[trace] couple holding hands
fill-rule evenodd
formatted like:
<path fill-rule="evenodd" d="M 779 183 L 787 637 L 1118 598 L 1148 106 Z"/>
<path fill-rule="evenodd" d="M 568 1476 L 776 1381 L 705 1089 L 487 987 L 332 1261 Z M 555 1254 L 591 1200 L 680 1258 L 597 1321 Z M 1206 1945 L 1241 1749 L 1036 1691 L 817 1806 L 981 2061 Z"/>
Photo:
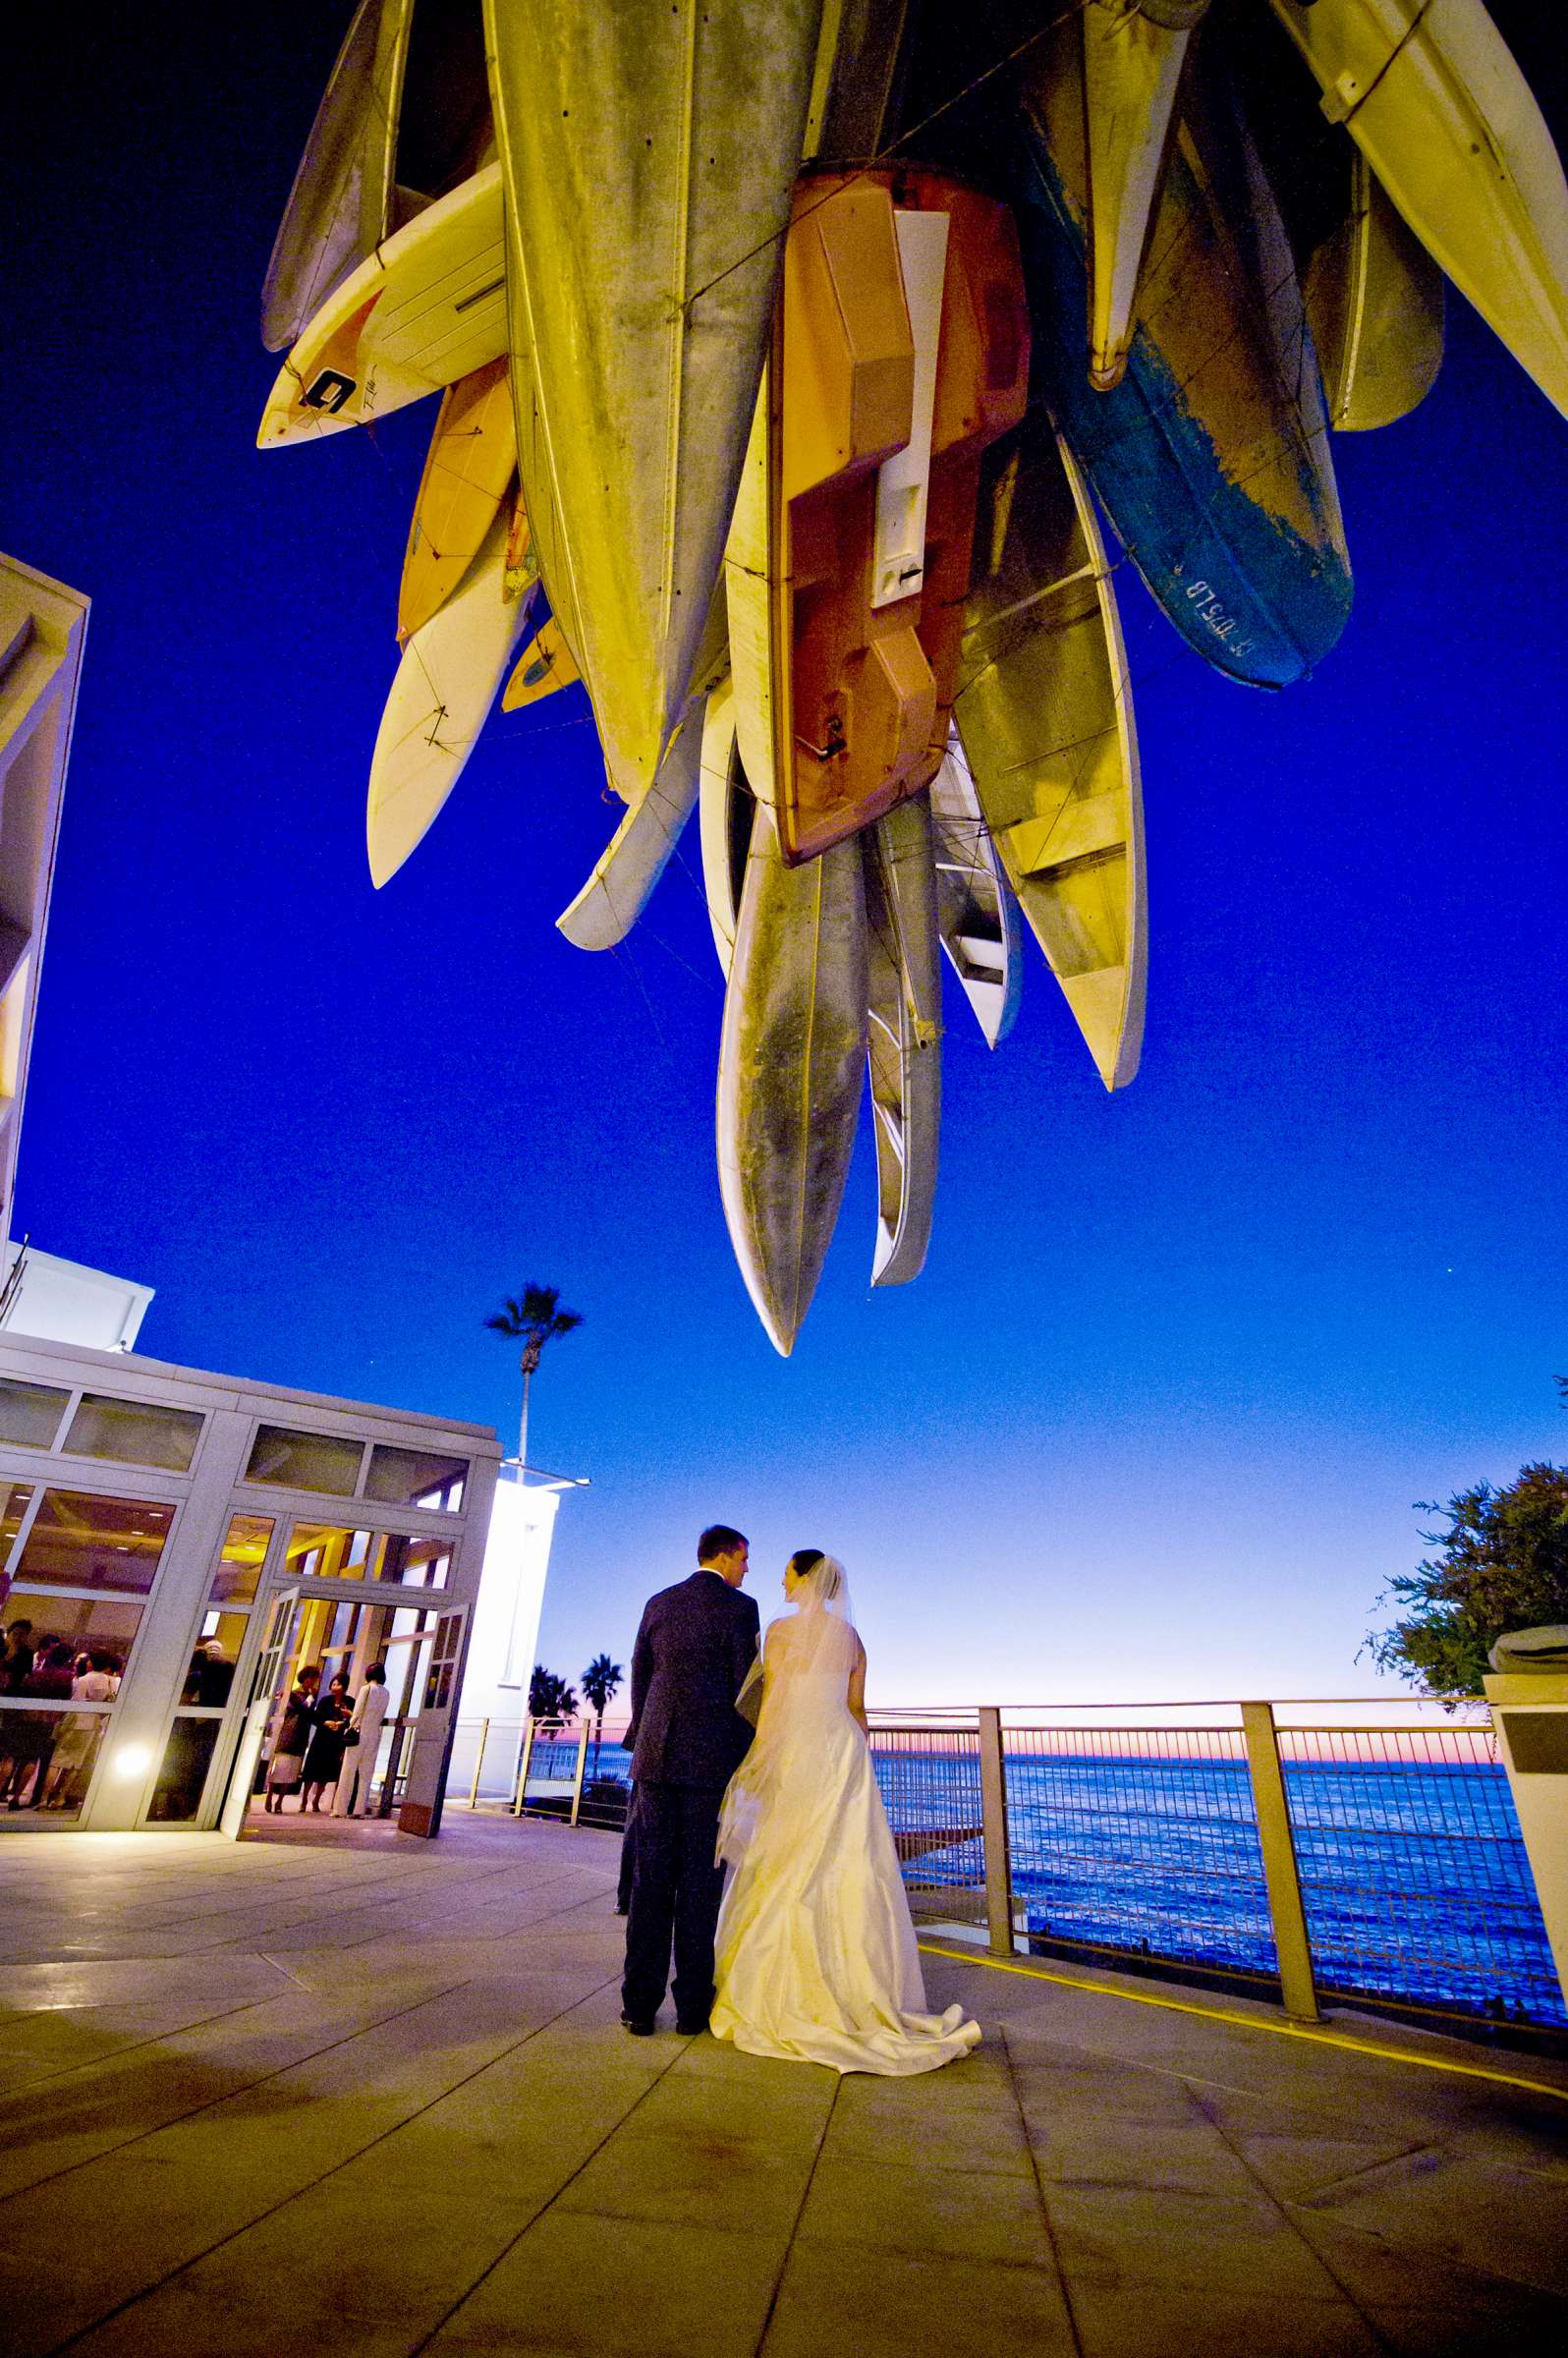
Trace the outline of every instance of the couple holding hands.
<path fill-rule="evenodd" d="M 670 1978 L 672 1943 L 677 2029 L 686 2036 L 707 2029 L 748 2052 L 891 2076 L 927 2071 L 969 2052 L 981 2034 L 956 2004 L 937 2017 L 927 2010 L 917 1945 L 890 1829 L 871 1767 L 864 1704 L 866 1655 L 853 1621 L 843 1565 L 816 1548 L 794 1553 L 784 1571 L 785 1609 L 758 1650 L 758 1606 L 744 1593 L 749 1542 L 734 1528 L 714 1524 L 700 1535 L 696 1573 L 648 1600 L 633 1651 L 630 1730 L 636 1819 L 622 2020 L 633 2035 L 650 2035 Z"/>

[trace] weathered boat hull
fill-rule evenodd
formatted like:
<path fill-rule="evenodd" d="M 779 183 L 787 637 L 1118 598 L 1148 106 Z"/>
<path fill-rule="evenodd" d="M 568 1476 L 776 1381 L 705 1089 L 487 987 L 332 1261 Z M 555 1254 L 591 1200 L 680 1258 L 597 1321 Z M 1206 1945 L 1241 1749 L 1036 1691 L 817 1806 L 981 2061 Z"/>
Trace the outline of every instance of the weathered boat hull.
<path fill-rule="evenodd" d="M 1275 14 L 1296 42 L 1323 91 L 1323 111 L 1344 124 L 1411 229 L 1559 410 L 1568 415 L 1568 184 L 1540 108 L 1481 0 L 1272 0 Z"/>
<path fill-rule="evenodd" d="M 484 0 L 495 123 L 506 179 L 512 360 L 521 470 L 545 588 L 584 672 L 612 784 L 630 806 L 645 795 L 688 705 L 732 510 L 771 318 L 783 231 L 804 143 L 822 0 L 538 0 L 525 12 Z"/>
<path fill-rule="evenodd" d="M 859 843 L 838 844 L 802 868 L 784 864 L 771 814 L 759 807 L 749 852 L 722 1025 L 717 1096 L 717 1142 L 720 1188 L 731 1240 L 747 1289 L 776 1349 L 788 1356 L 812 1297 L 839 1212 L 853 1149 L 867 1053 L 868 977 L 864 863 Z"/>
<path fill-rule="evenodd" d="M 1408 416 L 1428 394 L 1440 368 L 1444 340 L 1444 297 L 1441 271 L 1404 222 L 1360 152 L 1354 158 L 1350 199 L 1343 228 L 1316 251 L 1306 270 L 1303 289 L 1321 368 L 1329 423 L 1339 431 L 1372 430 Z"/>
<path fill-rule="evenodd" d="M 516 442 L 505 360 L 501 358 L 446 390 L 417 498 L 400 588 L 397 634 L 401 643 L 429 620 L 458 587 L 478 554 L 516 479 Z"/>
<path fill-rule="evenodd" d="M 1176 92 L 1193 33 L 1210 0 L 1159 0 L 1149 9 L 1137 0 L 1089 0 L 1081 10 L 1088 151 L 1090 284 L 1089 375 L 1095 389 L 1108 390 L 1121 380 L 1132 339 L 1140 270 L 1164 164 Z"/>
<path fill-rule="evenodd" d="M 262 293 L 262 343 L 271 351 L 288 350 L 333 292 L 371 253 L 390 228 L 398 115 L 414 0 L 360 0 L 311 128 L 272 250 Z"/>
<path fill-rule="evenodd" d="M 1155 599 L 1186 641 L 1219 670 L 1255 686 L 1281 687 L 1308 673 L 1334 646 L 1350 614 L 1351 581 L 1317 375 L 1288 244 L 1268 188 L 1223 87 L 1185 85 L 1142 282 L 1139 321 L 1122 382 L 1107 392 L 1090 387 L 1085 320 L 1087 187 L 1078 27 L 1073 18 L 1030 51 L 1017 151 L 1020 226 L 1031 288 L 1036 354 L 1036 391 L 1043 396 Z"/>
<path fill-rule="evenodd" d="M 1022 965 L 1018 908 L 984 820 L 956 724 L 944 759 L 930 789 L 938 926 L 943 947 L 988 1045 L 995 1047 L 1014 1026 L 1021 996 Z"/>
<path fill-rule="evenodd" d="M 991 564 L 972 588 L 955 716 L 982 814 L 1008 877 L 1108 1089 L 1124 1087 L 1136 1074 L 1142 1046 L 1147 966 L 1147 919 L 1140 775 L 1130 686 L 1109 569 L 1086 484 L 1046 420 L 1032 418 L 1016 450 L 987 476 L 978 539 L 992 551 Z"/>
<path fill-rule="evenodd" d="M 868 1065 L 876 1155 L 878 1206 L 872 1283 L 879 1286 L 907 1283 L 920 1274 L 928 1250 L 937 1176 L 941 1095 L 940 960 L 932 821 L 928 800 L 923 794 L 900 804 L 861 839 L 866 869 L 868 997 Z"/>

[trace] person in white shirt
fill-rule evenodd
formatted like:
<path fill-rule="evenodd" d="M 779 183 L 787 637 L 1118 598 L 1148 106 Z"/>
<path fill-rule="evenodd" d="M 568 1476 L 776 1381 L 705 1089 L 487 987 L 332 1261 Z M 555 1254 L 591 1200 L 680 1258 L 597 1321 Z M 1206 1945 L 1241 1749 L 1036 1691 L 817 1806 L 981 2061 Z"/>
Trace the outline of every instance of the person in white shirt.
<path fill-rule="evenodd" d="M 343 1771 L 336 1781 L 331 1815 L 363 1817 L 370 1815 L 370 1792 L 383 1724 L 390 1699 L 384 1662 L 376 1661 L 368 1667 L 355 1706 Z"/>

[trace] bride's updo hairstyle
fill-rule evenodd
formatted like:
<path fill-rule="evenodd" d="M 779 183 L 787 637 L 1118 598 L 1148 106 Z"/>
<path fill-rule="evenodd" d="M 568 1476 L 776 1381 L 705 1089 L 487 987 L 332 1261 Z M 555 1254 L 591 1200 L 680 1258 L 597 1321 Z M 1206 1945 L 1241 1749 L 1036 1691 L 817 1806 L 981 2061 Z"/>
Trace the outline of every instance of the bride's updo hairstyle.
<path fill-rule="evenodd" d="M 789 1560 L 788 1570 L 800 1580 L 812 1579 L 813 1594 L 824 1605 L 837 1600 L 843 1585 L 842 1568 L 821 1549 L 806 1548 L 796 1551 Z"/>

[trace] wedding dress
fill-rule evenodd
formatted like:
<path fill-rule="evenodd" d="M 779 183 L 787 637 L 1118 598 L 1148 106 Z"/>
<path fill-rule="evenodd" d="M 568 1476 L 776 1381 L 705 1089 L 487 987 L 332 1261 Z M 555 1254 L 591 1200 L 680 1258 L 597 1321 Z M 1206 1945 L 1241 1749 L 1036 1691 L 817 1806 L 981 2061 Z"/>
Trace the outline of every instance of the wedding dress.
<path fill-rule="evenodd" d="M 916 1940 L 891 1834 L 864 1732 L 848 1707 L 849 1679 L 861 1656 L 840 1565 L 825 1556 L 792 1596 L 792 1611 L 768 1628 L 760 1660 L 761 1700 L 755 1743 L 725 1795 L 718 1848 L 733 1870 L 718 1923 L 711 2032 L 751 2053 L 818 2062 L 844 2072 L 907 2075 L 931 2070 L 970 2051 L 980 2031 L 956 2004 L 940 2015 L 928 2013 Z"/>

